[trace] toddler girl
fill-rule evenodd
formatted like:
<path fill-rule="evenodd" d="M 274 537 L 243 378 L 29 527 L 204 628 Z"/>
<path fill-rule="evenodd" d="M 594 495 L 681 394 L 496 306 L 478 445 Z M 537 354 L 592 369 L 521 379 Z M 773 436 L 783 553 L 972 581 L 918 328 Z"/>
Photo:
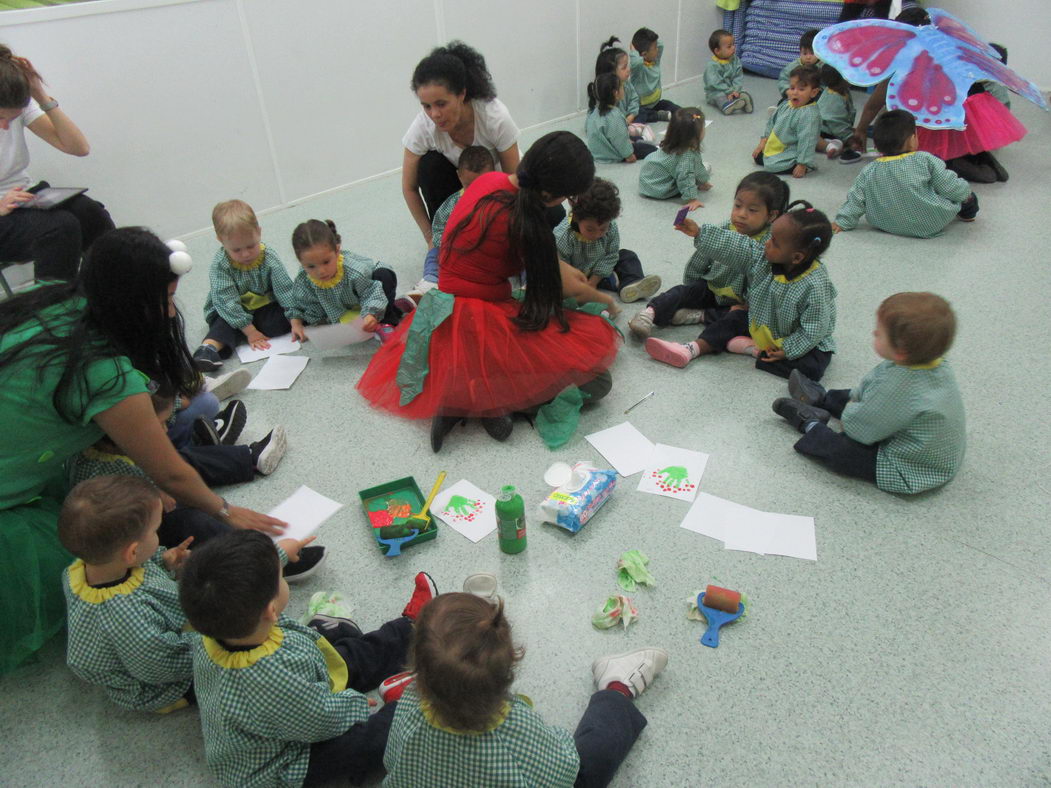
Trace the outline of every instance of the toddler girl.
<path fill-rule="evenodd" d="M 643 339 L 649 338 L 654 326 L 699 324 L 714 321 L 722 317 L 731 309 L 745 303 L 745 267 L 714 259 L 702 249 L 703 243 L 699 234 L 695 239 L 696 250 L 686 265 L 682 283 L 656 297 L 629 322 L 629 328 L 636 337 Z M 736 232 L 749 239 L 759 249 L 769 236 L 771 223 L 787 209 L 790 193 L 788 184 L 776 176 L 759 170 L 746 176 L 737 187 L 730 219 L 720 229 Z"/>
<path fill-rule="evenodd" d="M 596 689 L 575 733 L 545 724 L 526 697 L 510 693 L 516 663 L 523 657 L 523 649 L 515 647 L 501 599 L 495 602 L 467 593 L 449 593 L 438 596 L 420 612 L 410 656 L 417 677 L 397 702 L 384 756 L 387 788 L 460 785 L 539 785 L 556 787 L 607 785 L 647 722 L 631 701 L 644 691 L 667 664 L 667 652 L 651 647 L 595 660 L 592 666 Z"/>
<path fill-rule="evenodd" d="M 705 128 L 705 119 L 702 111 L 695 107 L 686 107 L 676 111 L 668 127 L 659 149 L 646 159 L 640 171 L 639 184 L 640 193 L 644 196 L 660 199 L 665 199 L 681 196 L 693 210 L 703 205 L 698 198 L 698 190 L 710 190 L 710 171 L 703 162 L 700 150 Z"/>
<path fill-rule="evenodd" d="M 834 67 L 824 63 L 820 71 L 821 81 L 824 88 L 817 101 L 818 112 L 821 120 L 817 150 L 825 153 L 831 159 L 841 156 L 840 161 L 845 164 L 859 162 L 862 156 L 852 149 L 849 143 L 852 139 L 855 117 L 855 109 L 850 91 L 850 85 Z"/>
<path fill-rule="evenodd" d="M 627 124 L 632 125 L 640 111 L 639 95 L 631 79 L 630 63 L 628 53 L 624 50 L 613 45 L 620 41 L 616 36 L 612 36 L 600 46 L 600 53 L 596 60 L 595 73 L 596 77 L 606 73 L 615 73 L 620 80 L 624 93 L 618 105 L 624 114 Z"/>
<path fill-rule="evenodd" d="M 289 312 L 293 335 L 302 342 L 306 340 L 305 325 L 312 324 L 347 322 L 354 318 L 353 311 L 360 311 L 363 330 L 375 332 L 383 325 L 396 326 L 403 313 L 414 309 L 414 302 L 406 297 L 395 301 L 396 276 L 394 271 L 371 259 L 350 253 L 342 254 L 340 237 L 333 222 L 313 219 L 296 226 L 292 236 L 293 249 L 302 267 L 294 282 L 293 305 Z"/>
<path fill-rule="evenodd" d="M 739 233 L 707 225 L 700 228 L 689 219 L 676 229 L 698 239 L 698 249 L 727 263 L 747 270 L 747 309 L 732 309 L 722 318 L 708 325 L 697 340 L 685 344 L 669 342 L 652 337 L 646 340 L 646 350 L 654 358 L 677 367 L 684 367 L 694 358 L 727 350 L 756 357 L 756 368 L 787 378 L 794 368 L 813 380 L 820 380 L 836 348 L 832 336 L 836 319 L 836 290 L 819 258 L 830 245 L 832 228 L 825 214 L 812 208 L 809 203 L 800 200 L 789 205 L 789 210 L 774 222 L 764 248 Z"/>
<path fill-rule="evenodd" d="M 618 105 L 625 93 L 619 77 L 614 73 L 605 73 L 598 76 L 587 86 L 589 109 L 585 122 L 587 143 L 595 161 L 608 163 L 621 161 L 632 163 L 655 151 L 656 147 L 644 142 L 631 140 L 625 115 Z"/>
<path fill-rule="evenodd" d="M 799 66 L 792 71 L 786 101 L 780 103 L 768 121 L 765 132 L 752 154 L 756 164 L 775 174 L 791 172 L 794 178 L 803 178 L 812 166 L 819 135 L 821 119 L 816 100 L 820 90 L 820 72 L 815 66 Z"/>

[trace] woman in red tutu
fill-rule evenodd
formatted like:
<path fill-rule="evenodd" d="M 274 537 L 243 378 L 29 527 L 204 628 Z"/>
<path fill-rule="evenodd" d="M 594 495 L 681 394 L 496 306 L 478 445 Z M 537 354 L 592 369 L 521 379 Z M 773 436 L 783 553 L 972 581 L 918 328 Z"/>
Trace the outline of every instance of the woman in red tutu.
<path fill-rule="evenodd" d="M 441 245 L 438 289 L 429 291 L 375 356 L 356 387 L 375 406 L 407 418 L 432 418 L 431 447 L 438 452 L 447 433 L 464 417 L 479 417 L 488 433 L 497 440 L 505 440 L 512 431 L 511 413 L 534 410 L 557 397 L 566 402 L 596 401 L 610 390 L 609 368 L 619 347 L 619 334 L 605 318 L 564 306 L 563 297 L 584 291 L 579 273 L 558 261 L 554 238 L 543 211 L 585 190 L 594 177 L 594 162 L 584 142 L 570 132 L 561 131 L 542 136 L 528 151 L 513 175 L 495 171 L 479 177 L 467 188 L 450 217 Z M 508 278 L 524 273 L 528 284 L 522 301 L 514 299 Z"/>

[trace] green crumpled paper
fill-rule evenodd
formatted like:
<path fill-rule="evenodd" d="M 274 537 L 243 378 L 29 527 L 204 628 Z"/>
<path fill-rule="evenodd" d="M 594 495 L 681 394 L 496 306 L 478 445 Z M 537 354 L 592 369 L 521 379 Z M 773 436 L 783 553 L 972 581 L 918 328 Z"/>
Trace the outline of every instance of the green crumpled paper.
<path fill-rule="evenodd" d="M 609 596 L 592 617 L 592 625 L 599 629 L 608 629 L 614 627 L 619 623 L 626 628 L 639 617 L 638 610 L 630 598 L 622 595 Z"/>
<path fill-rule="evenodd" d="M 316 615 L 324 615 L 342 618 L 349 618 L 352 612 L 350 606 L 344 603 L 344 598 L 341 593 L 333 591 L 320 591 L 314 593 L 309 599 L 306 611 L 299 621 L 305 625 Z"/>
<path fill-rule="evenodd" d="M 646 567 L 649 562 L 649 558 L 639 551 L 633 549 L 623 553 L 617 564 L 618 584 L 627 592 L 635 592 L 639 584 L 647 586 L 655 586 L 655 579 Z"/>

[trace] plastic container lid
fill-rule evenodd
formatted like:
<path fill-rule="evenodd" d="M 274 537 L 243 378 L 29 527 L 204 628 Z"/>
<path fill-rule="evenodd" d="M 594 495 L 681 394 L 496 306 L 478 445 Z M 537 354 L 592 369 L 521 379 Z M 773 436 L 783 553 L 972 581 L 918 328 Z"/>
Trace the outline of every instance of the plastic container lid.
<path fill-rule="evenodd" d="M 548 468 L 544 474 L 544 479 L 545 483 L 552 487 L 560 487 L 569 482 L 573 474 L 572 469 L 567 463 L 559 461 L 554 463 Z"/>

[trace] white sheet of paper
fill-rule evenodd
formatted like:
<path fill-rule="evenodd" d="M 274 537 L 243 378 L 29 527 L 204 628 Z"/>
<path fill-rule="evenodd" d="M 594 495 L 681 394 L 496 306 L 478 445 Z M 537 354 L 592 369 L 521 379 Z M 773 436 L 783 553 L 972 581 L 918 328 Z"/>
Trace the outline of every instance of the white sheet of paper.
<path fill-rule="evenodd" d="M 477 542 L 496 529 L 495 498 L 466 480 L 462 479 L 439 493 L 432 504 L 430 513 L 473 542 Z"/>
<path fill-rule="evenodd" d="M 703 492 L 697 496 L 680 525 L 681 527 L 715 539 L 722 540 L 727 529 L 745 513 L 740 510 L 747 510 L 748 508 L 722 498 Z"/>
<path fill-rule="evenodd" d="M 310 326 L 306 328 L 306 333 L 311 344 L 321 350 L 331 350 L 366 341 L 375 337 L 375 333 L 366 331 L 361 328 L 361 317 L 348 323 L 340 323 L 325 325 Z"/>
<path fill-rule="evenodd" d="M 774 519 L 774 528 L 765 551 L 766 553 L 798 558 L 817 561 L 816 535 L 813 517 L 805 516 L 781 514 L 771 514 Z"/>
<path fill-rule="evenodd" d="M 283 534 L 273 536 L 275 543 L 281 539 L 304 539 L 312 534 L 328 519 L 345 505 L 320 494 L 303 484 L 292 495 L 269 512 L 270 516 L 286 521 L 288 526 Z"/>
<path fill-rule="evenodd" d="M 637 490 L 687 501 L 693 501 L 698 491 L 699 483 L 709 457 L 707 454 L 657 443 L 653 452 L 647 460 Z"/>
<path fill-rule="evenodd" d="M 700 493 L 680 525 L 684 528 L 723 541 L 725 549 L 754 552 L 761 555 L 772 554 L 817 561 L 815 524 L 813 517 L 764 512 L 705 493 Z"/>
<path fill-rule="evenodd" d="M 247 387 L 248 389 L 266 390 L 289 389 L 306 366 L 310 358 L 306 356 L 290 356 L 278 355 L 270 357 Z"/>
<path fill-rule="evenodd" d="M 268 358 L 272 356 L 294 352 L 300 350 L 301 346 L 299 341 L 293 339 L 290 333 L 282 336 L 269 339 L 270 348 L 263 350 L 256 350 L 246 343 L 237 346 L 237 353 L 241 363 L 248 363 Z"/>
<path fill-rule="evenodd" d="M 645 468 L 654 450 L 654 444 L 650 441 L 630 423 L 626 421 L 618 425 L 586 436 L 586 440 L 609 462 L 620 475 L 626 477 L 637 473 Z"/>

